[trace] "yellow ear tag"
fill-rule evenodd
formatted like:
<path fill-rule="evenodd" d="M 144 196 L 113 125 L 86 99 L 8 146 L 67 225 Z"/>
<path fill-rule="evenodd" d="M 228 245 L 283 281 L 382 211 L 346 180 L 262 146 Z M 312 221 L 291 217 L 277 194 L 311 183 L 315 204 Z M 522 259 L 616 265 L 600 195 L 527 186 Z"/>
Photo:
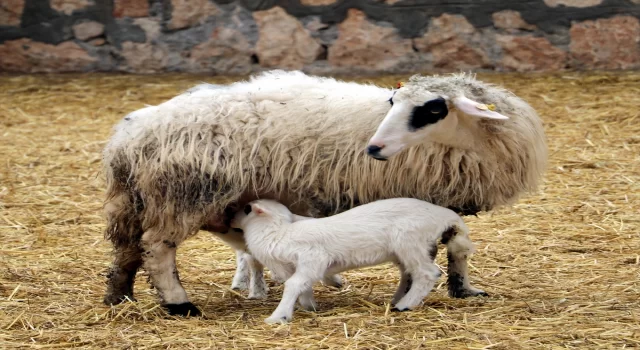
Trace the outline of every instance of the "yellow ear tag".
<path fill-rule="evenodd" d="M 396 86 L 396 89 L 399 89 L 404 86 L 404 82 L 398 82 Z"/>
<path fill-rule="evenodd" d="M 486 106 L 488 107 L 487 108 L 492 111 L 495 111 L 496 107 L 494 104 L 490 104 Z"/>

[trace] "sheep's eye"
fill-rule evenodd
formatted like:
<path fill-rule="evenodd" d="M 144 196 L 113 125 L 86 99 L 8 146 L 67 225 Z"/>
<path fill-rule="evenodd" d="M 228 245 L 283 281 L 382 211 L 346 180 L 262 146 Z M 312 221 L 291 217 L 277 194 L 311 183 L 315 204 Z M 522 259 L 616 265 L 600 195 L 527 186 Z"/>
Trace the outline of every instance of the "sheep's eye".
<path fill-rule="evenodd" d="M 436 123 L 440 120 L 445 118 L 449 112 L 444 98 L 440 97 L 435 99 L 428 101 L 421 106 L 414 107 L 409 120 L 409 129 L 414 130 L 419 129 L 427 125 Z"/>
<path fill-rule="evenodd" d="M 248 215 L 252 210 L 251 206 L 250 205 L 246 205 L 244 209 L 244 213 Z"/>
<path fill-rule="evenodd" d="M 394 104 L 394 103 L 391 97 L 388 101 L 392 107 Z"/>

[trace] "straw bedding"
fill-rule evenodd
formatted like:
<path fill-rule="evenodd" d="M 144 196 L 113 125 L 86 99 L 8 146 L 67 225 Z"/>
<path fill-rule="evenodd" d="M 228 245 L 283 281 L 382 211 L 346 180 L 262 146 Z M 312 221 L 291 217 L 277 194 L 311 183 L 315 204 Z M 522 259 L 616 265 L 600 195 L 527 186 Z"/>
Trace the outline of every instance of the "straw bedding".
<path fill-rule="evenodd" d="M 200 81 L 228 83 L 232 79 L 185 76 L 123 76 L 107 75 L 1 76 L 0 85 L 0 348 L 247 348 L 413 349 L 418 348 L 480 349 L 559 348 L 631 348 L 640 346 L 640 108 L 640 73 L 590 74 L 567 73 L 552 75 L 479 75 L 480 79 L 502 84 L 530 102 L 543 117 L 550 147 L 551 163 L 540 193 L 521 199 L 516 206 L 466 219 L 479 250 L 471 260 L 472 283 L 490 293 L 491 297 L 456 300 L 446 297 L 445 277 L 417 312 L 391 313 L 388 304 L 399 278 L 394 268 L 386 265 L 343 274 L 349 280 L 343 291 L 320 286 L 315 290 L 320 309 L 317 313 L 297 311 L 292 325 L 269 326 L 261 322 L 276 306 L 283 288 L 269 280 L 271 290 L 267 301 L 245 300 L 246 292 L 229 291 L 235 265 L 233 252 L 204 232 L 180 246 L 178 262 L 183 282 L 194 303 L 202 308 L 206 317 L 185 320 L 168 316 L 160 308 L 143 272 L 137 276 L 136 295 L 139 301 L 110 308 L 100 303 L 105 289 L 105 274 L 111 259 L 109 245 L 103 239 L 104 222 L 100 211 L 104 187 L 100 172 L 100 152 L 114 123 L 133 109 L 160 102 Z M 391 86 L 399 77 L 383 77 L 375 82 Z M 442 265 L 445 257 L 441 251 L 437 262 Z"/>

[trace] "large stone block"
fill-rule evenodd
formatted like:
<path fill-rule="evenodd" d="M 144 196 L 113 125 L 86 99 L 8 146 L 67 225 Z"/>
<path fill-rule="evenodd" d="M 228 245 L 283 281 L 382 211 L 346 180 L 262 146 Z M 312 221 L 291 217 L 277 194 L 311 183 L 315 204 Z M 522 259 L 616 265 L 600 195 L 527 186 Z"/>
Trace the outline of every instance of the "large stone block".
<path fill-rule="evenodd" d="M 219 11 L 215 5 L 208 0 L 171 0 L 172 10 L 170 22 L 168 24 L 168 28 L 172 30 L 186 28 L 202 23 L 210 16 L 216 15 Z"/>
<path fill-rule="evenodd" d="M 50 72 L 77 72 L 90 70 L 97 60 L 89 55 L 85 50 L 73 42 L 64 42 L 58 45 L 54 45 L 38 42 L 34 42 L 29 39 L 24 38 L 16 40 L 7 41 L 0 46 L 0 71 L 20 72 L 27 73 Z"/>
<path fill-rule="evenodd" d="M 419 51 L 431 54 L 434 67 L 450 70 L 467 69 L 486 67 L 490 65 L 490 61 L 485 50 L 483 50 L 479 41 L 480 36 L 475 27 L 468 22 L 464 16 L 458 15 L 445 14 L 433 19 L 426 34 L 420 38 L 414 39 L 414 45 Z"/>
<path fill-rule="evenodd" d="M 144 17 L 148 16 L 149 10 L 149 0 L 113 0 L 113 16 L 117 18 L 124 17 Z"/>
<path fill-rule="evenodd" d="M 601 4 L 604 0 L 544 0 L 545 4 L 551 7 L 557 7 L 561 5 L 568 7 L 581 7 L 579 8 L 595 6 Z"/>
<path fill-rule="evenodd" d="M 523 19 L 518 11 L 508 10 L 504 10 L 492 14 L 493 23 L 496 28 L 504 29 L 509 31 L 526 30 L 533 30 L 537 28 L 533 25 L 529 24 Z"/>
<path fill-rule="evenodd" d="M 580 22 L 572 24 L 570 31 L 571 42 L 570 51 L 572 57 L 579 68 L 596 69 L 631 69 L 640 67 L 640 22 L 637 18 L 629 16 L 617 16 L 611 18 Z"/>
<path fill-rule="evenodd" d="M 191 50 L 190 59 L 190 67 L 197 72 L 212 72 L 222 74 L 247 74 L 251 72 L 252 68 L 251 56 L 253 51 L 246 37 L 239 31 L 234 29 L 223 27 L 218 27 L 213 30 L 210 38 L 205 42 L 196 46 Z"/>
<path fill-rule="evenodd" d="M 104 33 L 104 25 L 101 23 L 93 21 L 86 21 L 88 22 L 83 22 L 75 24 L 72 28 L 75 37 L 79 40 L 85 41 L 92 38 L 98 37 Z"/>
<path fill-rule="evenodd" d="M 51 0 L 50 3 L 51 8 L 59 12 L 69 15 L 73 13 L 73 11 L 79 10 L 85 8 L 89 6 L 94 5 L 94 0 Z"/>
<path fill-rule="evenodd" d="M 552 45 L 547 39 L 542 37 L 524 36 L 498 35 L 497 40 L 503 50 L 503 54 L 502 65 L 509 70 L 514 70 L 522 72 L 527 71 L 558 70 L 566 68 L 568 55 L 565 51 Z"/>
<path fill-rule="evenodd" d="M 128 41 L 122 43 L 122 49 L 120 53 L 125 60 L 124 64 L 125 64 L 124 70 L 139 73 L 154 73 L 163 71 L 166 68 L 168 55 L 166 50 L 162 46 L 152 44 L 148 42 L 144 43 L 139 43 Z"/>
<path fill-rule="evenodd" d="M 25 0 L 2 0 L 2 4 L 0 6 L 0 26 L 19 26 L 21 22 L 21 18 L 24 8 L 25 4 Z"/>
<path fill-rule="evenodd" d="M 301 69 L 304 65 L 309 64 L 315 61 L 322 51 L 322 46 L 316 41 L 311 36 L 301 23 L 295 18 L 289 15 L 281 7 L 275 7 L 269 10 L 253 12 L 253 16 L 258 26 L 259 34 L 259 38 L 256 47 L 256 53 L 262 66 L 267 67 L 278 67 L 292 69 Z"/>
<path fill-rule="evenodd" d="M 339 34 L 337 39 L 328 51 L 328 62 L 335 67 L 347 67 L 370 71 L 390 71 L 405 62 L 415 58 L 411 39 L 406 39 L 399 36 L 395 28 L 388 26 L 380 26 L 368 21 L 364 13 L 356 9 L 350 9 L 346 20 L 339 24 Z"/>

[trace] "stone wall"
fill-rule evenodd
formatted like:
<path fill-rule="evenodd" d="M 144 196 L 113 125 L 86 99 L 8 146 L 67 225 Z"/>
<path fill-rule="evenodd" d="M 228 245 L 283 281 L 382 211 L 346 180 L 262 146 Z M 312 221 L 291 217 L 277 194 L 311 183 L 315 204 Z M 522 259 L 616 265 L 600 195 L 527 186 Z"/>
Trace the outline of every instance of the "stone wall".
<path fill-rule="evenodd" d="M 352 74 L 471 70 L 530 71 L 573 69 L 640 69 L 640 0 L 458 0 L 454 2 L 439 0 L 242 0 L 0 0 L 0 71 L 25 72 L 119 71 L 145 73 L 177 71 L 216 74 L 243 74 L 270 68 L 302 69 L 314 73 Z"/>

